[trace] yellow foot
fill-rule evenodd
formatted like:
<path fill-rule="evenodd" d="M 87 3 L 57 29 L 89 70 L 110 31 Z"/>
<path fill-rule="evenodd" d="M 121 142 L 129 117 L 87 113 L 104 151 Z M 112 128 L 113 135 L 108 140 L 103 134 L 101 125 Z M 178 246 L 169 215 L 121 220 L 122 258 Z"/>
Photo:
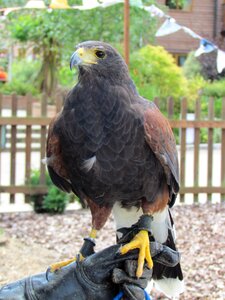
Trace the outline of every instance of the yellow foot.
<path fill-rule="evenodd" d="M 58 262 L 53 264 L 49 267 L 49 271 L 52 272 L 54 272 L 62 268 L 63 267 L 64 267 L 75 261 L 76 261 L 77 258 L 75 256 L 74 258 L 67 260 Z M 79 255 L 79 259 L 82 260 L 85 258 L 80 254 Z"/>
<path fill-rule="evenodd" d="M 147 264 L 149 268 L 153 268 L 153 262 L 150 253 L 150 244 L 149 240 L 148 231 L 144 230 L 141 230 L 132 240 L 132 241 L 125 245 L 120 249 L 121 254 L 125 254 L 131 250 L 139 248 L 138 265 L 136 273 L 136 275 L 139 279 L 141 277 L 143 273 L 143 269 L 145 260 L 147 261 Z"/>

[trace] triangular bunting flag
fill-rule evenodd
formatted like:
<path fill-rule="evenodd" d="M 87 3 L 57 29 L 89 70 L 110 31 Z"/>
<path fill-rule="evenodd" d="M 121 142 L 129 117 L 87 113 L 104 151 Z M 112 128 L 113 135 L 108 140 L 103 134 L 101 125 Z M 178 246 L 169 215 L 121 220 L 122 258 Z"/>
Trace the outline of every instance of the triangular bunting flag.
<path fill-rule="evenodd" d="M 176 23 L 175 19 L 171 18 L 168 18 L 161 26 L 156 33 L 156 36 L 159 37 L 174 33 L 180 30 L 181 28 L 181 26 L 180 25 Z"/>
<path fill-rule="evenodd" d="M 195 55 L 196 57 L 199 56 L 204 53 L 209 53 L 213 51 L 218 48 L 214 45 L 214 44 L 205 39 L 201 39 L 199 48 L 196 50 Z"/>
<path fill-rule="evenodd" d="M 219 49 L 218 48 L 217 57 L 217 69 L 218 73 L 222 73 L 222 72 L 225 68 L 225 52 Z"/>
<path fill-rule="evenodd" d="M 51 0 L 51 2 L 49 6 L 50 8 L 55 9 L 67 9 L 71 7 L 68 5 L 68 1 L 66 0 Z"/>
<path fill-rule="evenodd" d="M 25 8 L 33 8 L 42 9 L 46 8 L 45 4 L 43 0 L 29 0 L 24 7 Z"/>

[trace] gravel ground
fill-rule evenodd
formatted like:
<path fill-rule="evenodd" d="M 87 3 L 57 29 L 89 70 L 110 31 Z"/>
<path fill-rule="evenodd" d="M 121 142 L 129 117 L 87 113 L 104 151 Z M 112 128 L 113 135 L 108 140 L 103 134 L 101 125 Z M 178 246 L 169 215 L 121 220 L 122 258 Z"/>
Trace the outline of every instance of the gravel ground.
<path fill-rule="evenodd" d="M 0 255 L 1 259 L 0 276 L 0 285 L 35 273 L 45 271 L 48 265 L 59 260 L 72 257 L 77 253 L 82 243 L 82 237 L 87 236 L 90 228 L 90 222 L 91 218 L 89 210 L 79 210 L 66 213 L 62 215 L 40 215 L 33 213 L 16 213 L 0 214 Z M 182 300 L 201 299 L 208 300 L 225 300 L 225 203 L 213 205 L 209 204 L 205 205 L 176 206 L 173 211 L 177 232 L 177 245 L 182 255 L 182 259 L 181 263 L 183 268 L 186 285 L 186 292 L 179 298 Z M 113 219 L 111 217 L 102 231 L 97 243 L 96 250 L 100 250 L 114 243 L 115 243 Z M 153 292 L 153 299 L 168 299 L 161 295 L 157 294 Z"/>

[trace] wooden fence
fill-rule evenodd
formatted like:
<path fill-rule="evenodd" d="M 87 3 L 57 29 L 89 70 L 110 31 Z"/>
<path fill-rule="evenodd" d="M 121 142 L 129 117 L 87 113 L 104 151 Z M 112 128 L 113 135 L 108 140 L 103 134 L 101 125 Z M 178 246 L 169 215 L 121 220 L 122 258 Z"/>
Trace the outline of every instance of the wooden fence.
<path fill-rule="evenodd" d="M 0 206 L 1 206 L 3 195 L 8 197 L 7 201 L 11 204 L 15 203 L 17 194 L 25 195 L 25 202 L 29 202 L 29 196 L 36 194 L 45 194 L 47 190 L 45 179 L 45 166 L 41 163 L 41 159 L 45 157 L 45 148 L 47 128 L 52 116 L 61 109 L 63 96 L 57 95 L 56 100 L 57 106 L 49 106 L 46 101 L 46 97 L 42 97 L 41 101 L 35 100 L 29 95 L 25 97 L 18 97 L 17 95 L 7 96 L 0 95 L 0 186 Z M 171 125 L 175 132 L 178 144 L 180 167 L 180 185 L 181 183 L 180 198 L 181 203 L 185 201 L 185 195 L 192 194 L 195 202 L 198 202 L 200 194 L 206 194 L 208 202 L 212 200 L 214 194 L 220 195 L 220 200 L 225 198 L 225 99 L 222 100 L 221 107 L 221 117 L 214 118 L 214 100 L 209 98 L 208 105 L 208 116 L 203 118 L 201 114 L 201 100 L 195 101 L 194 120 L 188 120 L 187 99 L 182 99 L 180 107 L 180 118 L 175 117 L 174 110 L 174 102 L 170 97 L 167 107 L 167 116 Z M 31 170 L 35 168 L 40 171 L 40 176 L 39 185 L 34 187 L 30 185 Z M 216 167 L 215 164 L 213 158 L 215 144 L 213 139 L 215 129 L 219 135 L 219 142 L 217 145 L 218 152 L 220 157 L 216 157 Z M 204 127 L 206 134 L 206 144 L 202 146 L 201 135 L 201 131 Z M 207 158 L 204 162 L 201 156 L 201 146 L 206 153 Z M 213 169 L 216 168 L 217 182 L 214 186 L 213 175 Z M 206 182 L 201 185 L 202 169 L 204 169 L 204 176 L 206 176 Z M 189 146 L 187 139 L 187 132 L 193 140 Z M 188 152 L 191 148 L 192 161 L 188 160 Z M 186 182 L 189 176 L 193 178 L 191 184 Z M 155 103 L 160 106 L 158 99 L 155 99 Z"/>
<path fill-rule="evenodd" d="M 45 172 L 46 174 L 46 167 L 40 160 L 45 157 L 45 149 L 47 129 L 49 123 L 52 117 L 61 109 L 63 97 L 58 95 L 56 98 L 56 106 L 47 105 L 46 97 L 44 95 L 40 100 L 33 99 L 31 95 L 27 95 L 26 97 L 19 97 L 15 94 L 11 96 L 4 96 L 0 95 L 0 135 L 1 139 L 0 150 L 0 202 L 2 194 L 9 194 L 9 201 L 11 204 L 15 203 L 15 196 L 18 194 L 25 194 L 25 202 L 29 202 L 29 196 L 36 194 L 46 194 L 47 190 Z M 40 176 L 39 185 L 32 187 L 30 182 L 32 167 L 32 156 L 36 154 L 35 159 L 38 159 L 35 164 L 35 169 L 40 171 Z M 24 163 L 21 168 L 19 161 L 23 157 Z M 17 177 L 20 176 L 19 184 L 17 184 Z M 9 178 L 6 184 L 5 176 Z M 6 174 L 8 170 L 9 174 Z"/>

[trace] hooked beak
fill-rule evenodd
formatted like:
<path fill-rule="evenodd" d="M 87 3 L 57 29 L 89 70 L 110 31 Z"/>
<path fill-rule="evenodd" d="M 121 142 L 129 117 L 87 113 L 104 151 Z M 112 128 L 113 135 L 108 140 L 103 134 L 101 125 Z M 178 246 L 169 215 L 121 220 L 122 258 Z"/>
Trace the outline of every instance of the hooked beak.
<path fill-rule="evenodd" d="M 97 64 L 97 58 L 95 54 L 95 49 L 88 49 L 81 47 L 75 51 L 71 57 L 70 64 L 70 68 L 72 71 L 73 66 L 83 65 L 88 66 Z"/>
<path fill-rule="evenodd" d="M 76 66 L 81 64 L 82 63 L 82 59 L 81 59 L 79 54 L 76 50 L 72 55 L 70 61 L 70 70 L 72 70 L 73 66 Z"/>

